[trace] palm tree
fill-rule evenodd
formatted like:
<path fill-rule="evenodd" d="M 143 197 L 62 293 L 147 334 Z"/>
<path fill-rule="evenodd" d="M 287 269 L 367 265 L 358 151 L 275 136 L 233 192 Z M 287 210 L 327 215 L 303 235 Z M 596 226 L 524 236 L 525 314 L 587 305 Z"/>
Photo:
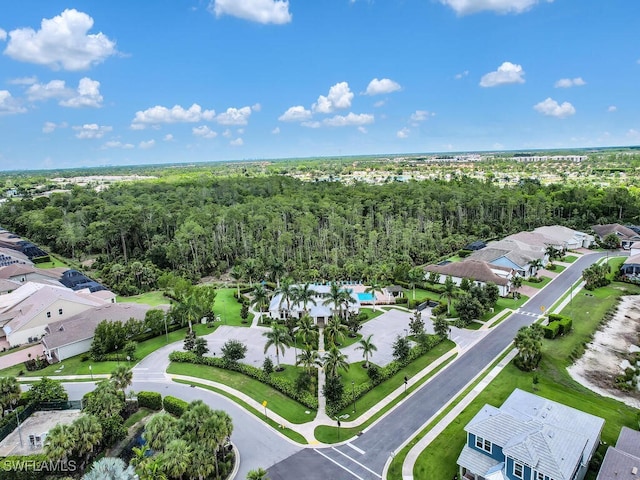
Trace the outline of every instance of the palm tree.
<path fill-rule="evenodd" d="M 338 376 L 338 370 L 348 370 L 350 365 L 347 360 L 347 356 L 341 353 L 341 352 L 335 345 L 323 356 L 323 362 L 326 375 L 330 377 L 334 377 Z"/>
<path fill-rule="evenodd" d="M 299 333 L 302 337 L 303 343 L 306 345 L 314 345 L 317 339 L 319 334 L 317 328 L 314 324 L 313 321 L 309 315 L 305 314 L 298 320 L 297 325 L 296 333 Z"/>
<path fill-rule="evenodd" d="M 331 282 L 329 292 L 327 298 L 323 301 L 323 305 L 326 306 L 333 305 L 333 310 L 332 312 L 334 317 L 341 316 L 342 303 L 344 298 L 345 290 L 341 289 L 340 285 L 335 282 Z"/>
<path fill-rule="evenodd" d="M 44 449 L 47 458 L 54 461 L 65 460 L 73 453 L 76 441 L 75 429 L 69 424 L 56 424 L 48 433 L 46 437 Z"/>
<path fill-rule="evenodd" d="M 433 322 L 434 332 L 442 338 L 447 338 L 449 331 L 449 324 L 446 319 L 443 313 L 436 316 Z"/>
<path fill-rule="evenodd" d="M 141 471 L 142 469 L 140 480 L 167 480 L 167 477 L 163 470 L 162 459 L 159 457 L 154 457 L 153 459 L 149 458 L 141 463 Z"/>
<path fill-rule="evenodd" d="M 375 313 L 376 309 L 376 292 L 383 293 L 383 289 L 382 285 L 375 281 L 365 289 L 365 293 L 369 293 L 372 294 L 373 298 L 372 297 L 373 303 L 373 310 Z"/>
<path fill-rule="evenodd" d="M 130 465 L 136 467 L 143 464 L 148 455 L 150 449 L 149 445 L 146 443 L 138 447 L 132 447 L 133 456 L 130 461 Z"/>
<path fill-rule="evenodd" d="M 456 290 L 456 286 L 451 276 L 447 276 L 444 283 L 444 287 L 443 291 L 440 296 L 441 298 L 444 297 L 447 301 L 447 313 L 450 314 L 451 304 L 452 299 L 457 297 Z"/>
<path fill-rule="evenodd" d="M 260 312 L 262 312 L 265 304 L 269 298 L 269 295 L 264 285 L 262 284 L 257 284 L 253 291 L 253 304 L 256 309 Z"/>
<path fill-rule="evenodd" d="M 373 344 L 371 340 L 373 335 L 371 334 L 365 339 L 361 339 L 358 346 L 354 349 L 363 351 L 363 356 L 365 359 L 365 368 L 369 369 L 369 356 L 373 354 L 373 352 L 377 351 L 377 347 Z"/>
<path fill-rule="evenodd" d="M 0 377 L 0 407 L 2 410 L 2 417 L 7 408 L 13 408 L 13 407 L 20 397 L 21 393 L 20 385 L 15 377 Z"/>
<path fill-rule="evenodd" d="M 543 268 L 543 263 L 541 259 L 536 259 L 529 263 L 531 268 L 534 276 L 537 275 L 539 269 Z"/>
<path fill-rule="evenodd" d="M 212 455 L 210 450 L 199 442 L 194 444 L 191 444 L 193 449 L 192 454 L 192 459 L 191 464 L 188 470 L 189 474 L 189 478 L 196 478 L 200 480 L 203 480 L 213 474 L 218 469 L 217 455 Z"/>
<path fill-rule="evenodd" d="M 341 342 L 343 340 L 348 328 L 342 323 L 340 319 L 336 317 L 331 319 L 325 328 L 325 334 L 327 339 L 329 343 L 334 345 Z"/>
<path fill-rule="evenodd" d="M 416 284 L 424 279 L 424 272 L 422 268 L 418 267 L 414 267 L 409 271 L 407 276 L 409 284 L 413 291 L 413 301 L 416 297 Z"/>
<path fill-rule="evenodd" d="M 516 294 L 521 286 L 522 286 L 523 281 L 521 276 L 517 275 L 511 279 L 511 283 L 513 290 L 513 295 L 514 299 L 516 298 Z"/>
<path fill-rule="evenodd" d="M 250 470 L 247 474 L 246 480 L 269 480 L 269 477 L 267 476 L 268 472 L 262 468 L 261 467 L 259 468 L 254 470 Z"/>
<path fill-rule="evenodd" d="M 267 339 L 264 349 L 265 354 L 270 347 L 273 345 L 276 351 L 277 369 L 280 370 L 280 364 L 279 359 L 280 353 L 284 354 L 287 343 L 293 341 L 285 326 L 274 324 L 271 330 L 263 333 L 263 334 Z"/>
<path fill-rule="evenodd" d="M 110 380 L 114 385 L 117 389 L 121 390 L 124 398 L 126 388 L 131 385 L 132 381 L 132 370 L 125 365 L 118 365 L 115 370 L 111 372 Z"/>
<path fill-rule="evenodd" d="M 278 259 L 274 259 L 269 263 L 270 275 L 270 279 L 275 282 L 278 289 L 280 286 L 280 278 L 285 271 L 285 265 Z"/>
<path fill-rule="evenodd" d="M 165 451 L 162 455 L 162 462 L 164 465 L 164 469 L 170 477 L 182 479 L 184 474 L 188 471 L 192 461 L 192 449 L 186 441 L 182 439 L 173 439 L 166 447 Z"/>
<path fill-rule="evenodd" d="M 102 439 L 102 428 L 97 418 L 91 415 L 82 415 L 75 420 L 72 425 L 74 430 L 75 442 L 75 451 L 79 457 L 84 457 L 82 462 L 81 469 L 85 468 L 92 454 L 94 453 L 95 447 L 99 445 Z"/>
<path fill-rule="evenodd" d="M 280 294 L 281 298 L 278 307 L 281 310 L 284 302 L 286 305 L 286 316 L 288 317 L 291 313 L 291 302 L 293 298 L 295 291 L 295 287 L 293 284 L 293 280 L 289 277 L 284 277 L 282 281 L 278 287 L 274 292 L 274 296 Z"/>
<path fill-rule="evenodd" d="M 249 279 L 249 283 L 250 287 L 253 287 L 252 281 L 257 274 L 259 267 L 255 259 L 251 258 L 247 258 L 242 267 Z"/>
<path fill-rule="evenodd" d="M 312 303 L 314 305 L 318 305 L 314 297 L 317 296 L 317 292 L 311 288 L 309 283 L 307 283 L 296 287 L 293 297 L 295 303 L 302 304 L 304 312 L 308 313 L 307 307 L 308 303 Z"/>
<path fill-rule="evenodd" d="M 237 291 L 238 299 L 240 296 L 240 282 L 244 276 L 245 273 L 243 269 L 240 265 L 234 265 L 236 266 L 232 267 L 229 273 L 231 277 L 235 280 L 236 280 L 237 287 Z"/>
<path fill-rule="evenodd" d="M 178 423 L 177 419 L 168 413 L 157 413 L 151 417 L 147 423 L 142 436 L 151 448 L 156 451 L 164 451 L 168 443 L 176 438 L 178 433 L 177 427 Z"/>
<path fill-rule="evenodd" d="M 310 374 L 313 366 L 323 366 L 318 351 L 314 350 L 308 346 L 300 352 L 297 358 L 296 365 L 302 365 Z"/>
<path fill-rule="evenodd" d="M 127 466 L 123 460 L 119 458 L 109 457 L 104 457 L 94 463 L 90 471 L 85 474 L 82 478 L 82 480 L 133 480 L 138 478 L 134 470 L 133 466 Z"/>

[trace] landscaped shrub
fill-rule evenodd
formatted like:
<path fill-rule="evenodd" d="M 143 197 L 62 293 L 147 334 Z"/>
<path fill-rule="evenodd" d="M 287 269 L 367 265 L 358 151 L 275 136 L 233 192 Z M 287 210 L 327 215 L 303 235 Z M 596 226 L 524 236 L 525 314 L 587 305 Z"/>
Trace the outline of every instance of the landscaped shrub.
<path fill-rule="evenodd" d="M 200 364 L 239 372 L 271 386 L 277 390 L 307 407 L 313 409 L 317 409 L 318 405 L 317 398 L 308 392 L 298 392 L 294 383 L 286 379 L 266 374 L 262 369 L 241 363 L 233 363 L 225 362 L 222 358 L 214 357 L 198 357 L 194 354 L 190 352 L 186 352 L 174 351 L 169 355 L 169 359 L 174 362 Z"/>
<path fill-rule="evenodd" d="M 152 410 L 158 410 L 162 409 L 162 396 L 159 392 L 145 391 L 139 391 L 137 395 L 139 407 L 143 407 L 148 408 Z"/>
<path fill-rule="evenodd" d="M 179 417 L 183 414 L 189 404 L 185 401 L 176 397 L 170 396 L 165 396 L 163 400 L 163 404 L 164 410 L 173 415 Z M 190 354 L 193 355 L 195 358 L 195 354 Z"/>
<path fill-rule="evenodd" d="M 550 339 L 554 339 L 558 335 L 560 327 L 558 322 L 553 322 L 546 326 L 543 326 L 544 336 L 545 338 Z"/>
<path fill-rule="evenodd" d="M 57 466 L 59 472 L 66 465 L 63 463 L 51 462 L 43 452 L 39 454 L 9 456 L 0 459 L 0 480 L 38 480 L 43 478 L 43 475 L 50 471 L 55 474 L 52 470 Z M 70 472 L 74 471 L 78 466 L 75 461 L 71 461 L 66 466 Z"/>
<path fill-rule="evenodd" d="M 560 328 L 559 335 L 564 335 L 570 332 L 572 327 L 572 319 L 568 317 L 564 317 L 563 319 L 558 322 L 557 322 Z"/>
<path fill-rule="evenodd" d="M 466 258 L 467 257 L 473 253 L 473 251 L 464 249 L 462 249 L 457 252 L 458 256 L 462 258 Z"/>
<path fill-rule="evenodd" d="M 398 304 L 407 304 L 409 299 L 406 297 L 399 297 L 395 299 L 395 303 Z"/>
<path fill-rule="evenodd" d="M 548 317 L 548 323 L 557 322 L 561 320 L 566 317 L 559 314 L 549 314 Z"/>

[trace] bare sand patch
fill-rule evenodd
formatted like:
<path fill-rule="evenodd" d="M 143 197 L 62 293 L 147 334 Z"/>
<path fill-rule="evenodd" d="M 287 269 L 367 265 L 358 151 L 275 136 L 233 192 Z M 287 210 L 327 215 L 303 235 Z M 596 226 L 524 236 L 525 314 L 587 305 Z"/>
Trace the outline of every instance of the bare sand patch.
<path fill-rule="evenodd" d="M 593 341 L 588 344 L 586 352 L 575 364 L 568 368 L 569 373 L 575 381 L 601 395 L 616 399 L 636 408 L 640 408 L 640 389 L 633 392 L 624 392 L 614 387 L 614 377 L 624 373 L 624 369 L 630 365 L 628 359 L 629 353 L 638 351 L 640 343 L 640 296 L 623 296 L 619 304 L 616 313 L 612 319 L 595 333 Z"/>

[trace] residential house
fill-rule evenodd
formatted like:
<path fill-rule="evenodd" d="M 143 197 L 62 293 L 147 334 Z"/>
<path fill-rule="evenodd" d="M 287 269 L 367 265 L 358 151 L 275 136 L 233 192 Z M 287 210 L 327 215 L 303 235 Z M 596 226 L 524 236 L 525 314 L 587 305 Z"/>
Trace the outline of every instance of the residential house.
<path fill-rule="evenodd" d="M 625 249 L 630 249 L 632 244 L 637 241 L 640 241 L 640 234 L 629 228 L 616 223 L 615 224 L 595 225 L 591 227 L 599 240 L 602 241 L 610 234 L 615 234 L 619 239 L 621 247 Z"/>
<path fill-rule="evenodd" d="M 0 247 L 0 267 L 6 266 L 18 263 L 20 264 L 31 265 L 33 264 L 26 255 L 18 251 L 8 248 L 4 247 Z"/>
<path fill-rule="evenodd" d="M 47 325 L 44 336 L 41 341 L 45 357 L 52 363 L 59 362 L 71 357 L 84 353 L 90 350 L 96 328 L 104 320 L 112 322 L 119 321 L 124 323 L 131 318 L 144 321 L 146 312 L 153 307 L 146 305 L 132 303 L 110 304 L 96 306 L 63 320 L 57 320 Z"/>
<path fill-rule="evenodd" d="M 430 265 L 425 267 L 425 279 L 428 279 L 428 272 L 434 272 L 439 273 L 438 282 L 442 284 L 446 281 L 446 277 L 450 276 L 455 284 L 459 286 L 464 278 L 466 278 L 480 285 L 485 285 L 491 282 L 495 284 L 498 288 L 502 297 L 506 297 L 511 292 L 511 280 L 517 274 L 513 268 L 498 266 L 482 261 L 470 259 L 458 262 L 453 262 L 442 265 Z"/>
<path fill-rule="evenodd" d="M 640 432 L 623 426 L 615 446 L 610 446 L 607 450 L 596 480 L 638 480 L 640 477 Z"/>
<path fill-rule="evenodd" d="M 53 321 L 66 319 L 91 308 L 106 304 L 107 300 L 93 295 L 89 292 L 74 292 L 64 287 L 28 282 L 9 294 L 0 296 L 0 339 L 6 339 L 10 346 L 14 346 L 37 341 L 44 335 L 46 326 Z"/>
<path fill-rule="evenodd" d="M 589 234 L 572 229 L 564 226 L 556 225 L 552 226 L 545 226 L 534 229 L 533 232 L 542 234 L 563 245 L 562 251 L 564 251 L 582 248 L 589 248 L 594 244 L 595 240 L 594 236 Z"/>
<path fill-rule="evenodd" d="M 13 264 L 8 266 L 0 267 L 0 278 L 17 282 L 23 284 L 29 282 L 33 282 L 44 283 L 57 286 L 62 286 L 60 279 L 62 274 L 66 269 L 61 268 L 45 269 L 38 268 L 32 265 L 18 264 Z"/>
<path fill-rule="evenodd" d="M 330 302 L 326 304 L 325 303 L 329 297 L 330 285 L 311 285 L 310 287 L 315 293 L 313 298 L 313 302 L 309 302 L 306 306 L 301 303 L 292 302 L 288 305 L 282 294 L 277 294 L 271 299 L 269 307 L 269 315 L 272 319 L 281 320 L 291 317 L 299 318 L 303 316 L 306 308 L 306 312 L 313 320 L 316 325 L 323 325 L 338 311 L 345 306 L 337 306 Z M 350 315 L 357 315 L 360 310 L 360 295 L 372 295 L 355 293 L 353 289 L 348 286 L 342 287 L 350 293 L 351 301 L 348 306 L 348 311 Z"/>
<path fill-rule="evenodd" d="M 553 238 L 538 232 L 523 232 L 525 231 L 507 236 L 504 240 L 511 240 L 521 242 L 521 244 L 525 245 L 531 249 L 538 249 L 547 251 L 549 247 L 553 247 L 555 250 L 564 251 L 564 244 L 561 240 Z"/>
<path fill-rule="evenodd" d="M 499 408 L 486 404 L 465 427 L 467 441 L 457 461 L 461 478 L 473 480 L 582 480 L 586 474 L 589 462 L 599 444 L 604 420 L 595 416 L 533 394 L 516 389 Z"/>
<path fill-rule="evenodd" d="M 640 281 L 640 254 L 636 254 L 626 258 L 624 262 L 620 268 L 621 275 L 625 277 L 630 280 Z"/>
<path fill-rule="evenodd" d="M 513 269 L 521 276 L 526 278 L 537 274 L 538 268 L 534 266 L 538 260 L 544 267 L 549 259 L 546 253 L 546 247 L 533 245 L 529 245 L 519 240 L 511 239 L 505 239 L 489 243 L 486 248 L 473 252 L 468 258 L 473 260 L 484 261 L 496 266 L 501 266 Z"/>
<path fill-rule="evenodd" d="M 17 282 L 0 278 L 0 295 L 10 293 L 15 290 L 21 286 L 21 284 Z"/>

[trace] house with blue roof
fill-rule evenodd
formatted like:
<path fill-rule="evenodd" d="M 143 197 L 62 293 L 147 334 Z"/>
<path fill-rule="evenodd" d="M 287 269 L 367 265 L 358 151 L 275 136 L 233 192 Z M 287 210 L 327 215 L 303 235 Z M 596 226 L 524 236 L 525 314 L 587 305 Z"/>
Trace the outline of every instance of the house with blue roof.
<path fill-rule="evenodd" d="M 460 469 L 460 477 L 469 480 L 582 480 L 586 474 L 589 462 L 599 444 L 604 420 L 595 416 L 533 394 L 516 389 L 499 408 L 486 404 L 465 427 L 467 441 L 457 461 Z"/>

